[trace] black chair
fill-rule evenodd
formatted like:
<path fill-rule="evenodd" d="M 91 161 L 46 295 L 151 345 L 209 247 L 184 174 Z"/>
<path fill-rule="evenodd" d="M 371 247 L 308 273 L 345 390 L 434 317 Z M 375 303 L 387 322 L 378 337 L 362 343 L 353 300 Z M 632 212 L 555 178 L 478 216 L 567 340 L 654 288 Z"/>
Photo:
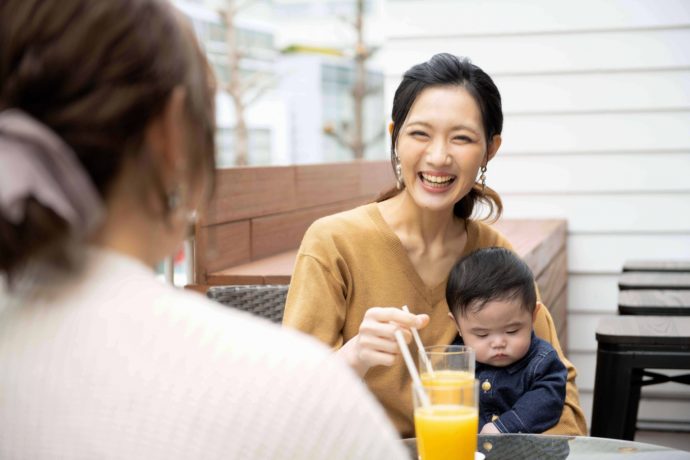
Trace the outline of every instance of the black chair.
<path fill-rule="evenodd" d="M 279 324 L 282 320 L 287 293 L 288 285 L 232 285 L 230 286 L 214 286 L 209 288 L 207 292 L 207 297 L 224 305 L 242 310 Z"/>
<path fill-rule="evenodd" d="M 598 344 L 591 426 L 591 436 L 632 440 L 635 434 L 641 387 L 671 381 L 690 385 L 690 374 L 678 375 L 672 377 L 648 370 L 651 369 L 675 369 L 690 370 L 690 316 L 650 316 L 630 315 L 603 318 L 596 330 L 596 337 Z"/>
<path fill-rule="evenodd" d="M 690 374 L 668 376 L 649 369 L 690 369 L 690 260 L 637 260 L 626 262 L 618 281 L 619 290 L 618 311 L 621 316 L 601 319 L 596 331 L 597 347 L 597 358 L 591 428 L 591 436 L 633 440 L 635 435 L 641 387 L 668 382 L 690 384 Z"/>

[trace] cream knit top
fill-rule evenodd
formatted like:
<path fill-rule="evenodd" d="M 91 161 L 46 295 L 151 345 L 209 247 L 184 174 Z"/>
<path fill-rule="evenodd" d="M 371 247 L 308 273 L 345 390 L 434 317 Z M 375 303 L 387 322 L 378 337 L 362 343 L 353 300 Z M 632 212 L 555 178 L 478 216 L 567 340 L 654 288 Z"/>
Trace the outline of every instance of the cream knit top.
<path fill-rule="evenodd" d="M 149 268 L 134 260 L 110 251 L 90 250 L 85 268 L 79 275 L 51 277 L 26 293 L 0 293 L 0 458 L 5 459 L 336 459 L 407 458 L 384 412 L 354 374 L 317 341 L 214 303 L 197 294 L 176 289 L 158 281 Z"/>

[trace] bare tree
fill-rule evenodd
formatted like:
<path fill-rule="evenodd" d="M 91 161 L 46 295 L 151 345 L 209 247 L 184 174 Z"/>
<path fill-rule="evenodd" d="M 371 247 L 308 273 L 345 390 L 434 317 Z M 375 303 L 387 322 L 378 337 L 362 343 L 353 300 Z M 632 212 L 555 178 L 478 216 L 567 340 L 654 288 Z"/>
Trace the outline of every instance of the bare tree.
<path fill-rule="evenodd" d="M 324 132 L 335 139 L 342 145 L 351 150 L 355 159 L 363 158 L 367 146 L 377 140 L 385 134 L 385 127 L 369 140 L 364 140 L 364 101 L 367 96 L 380 90 L 380 87 L 368 85 L 366 64 L 368 59 L 375 53 L 376 48 L 367 46 L 364 40 L 364 0 L 356 0 L 356 8 L 354 20 L 347 21 L 355 28 L 356 40 L 354 50 L 355 80 L 351 92 L 353 99 L 353 122 L 351 127 L 346 123 L 342 123 L 340 127 L 336 127 L 329 123 L 324 126 Z"/>
<path fill-rule="evenodd" d="M 263 80 L 257 77 L 244 78 L 241 72 L 241 61 L 246 57 L 247 51 L 243 49 L 238 41 L 236 18 L 239 11 L 256 2 L 256 0 L 226 0 L 226 7 L 219 12 L 226 28 L 226 39 L 229 77 L 224 87 L 232 100 L 235 111 L 234 139 L 235 165 L 248 165 L 249 137 L 249 131 L 246 121 L 246 110 L 254 102 L 272 85 L 272 81 Z"/>

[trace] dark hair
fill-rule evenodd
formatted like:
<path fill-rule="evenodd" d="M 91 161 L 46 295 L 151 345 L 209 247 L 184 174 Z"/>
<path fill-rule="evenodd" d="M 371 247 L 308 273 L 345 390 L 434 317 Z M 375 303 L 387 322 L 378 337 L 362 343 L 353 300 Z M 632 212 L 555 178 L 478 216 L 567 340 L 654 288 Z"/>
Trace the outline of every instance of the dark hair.
<path fill-rule="evenodd" d="M 213 77 L 191 29 L 169 3 L 161 0 L 4 0 L 0 4 L 0 111 L 13 108 L 24 111 L 59 135 L 72 149 L 101 196 L 105 199 L 126 158 L 133 158 L 140 162 L 148 178 L 145 187 L 154 186 L 163 201 L 165 195 L 160 171 L 144 147 L 144 135 L 149 123 L 162 113 L 174 89 L 180 87 L 186 91 L 185 107 L 189 140 L 186 179 L 190 182 L 203 179 L 211 180 L 214 169 L 214 136 Z M 9 273 L 49 247 L 60 247 L 68 237 L 68 226 L 54 213 L 29 197 L 24 221 L 15 225 L 0 214 L 0 270 Z"/>
<path fill-rule="evenodd" d="M 391 134 L 391 163 L 395 171 L 396 161 L 395 152 L 399 134 L 413 104 L 423 90 L 431 87 L 450 86 L 464 87 L 476 102 L 480 110 L 488 148 L 493 136 L 502 134 L 503 116 L 500 92 L 489 75 L 467 58 L 462 58 L 446 53 L 435 54 L 429 61 L 414 66 L 405 73 L 402 80 L 395 93 L 392 111 L 393 130 Z M 488 218 L 495 214 L 494 220 L 501 216 L 502 210 L 502 203 L 498 194 L 492 189 L 475 184 L 468 194 L 454 205 L 454 215 L 465 220 L 471 217 L 476 202 L 481 201 L 489 207 Z M 383 193 L 376 201 L 383 201 L 401 192 L 394 188 Z"/>
<path fill-rule="evenodd" d="M 450 310 L 456 318 L 464 316 L 470 311 L 475 312 L 481 310 L 489 301 L 519 299 L 522 307 L 531 313 L 535 310 L 537 297 L 533 274 L 525 262 L 513 252 L 507 249 L 498 247 L 478 249 L 457 262 L 451 271 L 446 289 L 446 299 Z"/>

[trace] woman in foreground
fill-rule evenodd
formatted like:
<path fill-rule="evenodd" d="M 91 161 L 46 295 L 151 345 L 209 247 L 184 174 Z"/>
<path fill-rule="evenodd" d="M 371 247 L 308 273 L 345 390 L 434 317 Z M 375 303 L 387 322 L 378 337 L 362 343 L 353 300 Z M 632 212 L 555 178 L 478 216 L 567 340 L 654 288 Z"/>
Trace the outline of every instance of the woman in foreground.
<path fill-rule="evenodd" d="M 214 169 L 213 90 L 208 66 L 189 28 L 165 0 L 11 0 L 0 2 L 0 271 L 0 424 L 0 459 L 46 459 L 205 459 L 406 458 L 383 411 L 351 371 L 317 342 L 159 282 L 151 267 L 182 244 L 191 213 L 207 198 Z"/>

